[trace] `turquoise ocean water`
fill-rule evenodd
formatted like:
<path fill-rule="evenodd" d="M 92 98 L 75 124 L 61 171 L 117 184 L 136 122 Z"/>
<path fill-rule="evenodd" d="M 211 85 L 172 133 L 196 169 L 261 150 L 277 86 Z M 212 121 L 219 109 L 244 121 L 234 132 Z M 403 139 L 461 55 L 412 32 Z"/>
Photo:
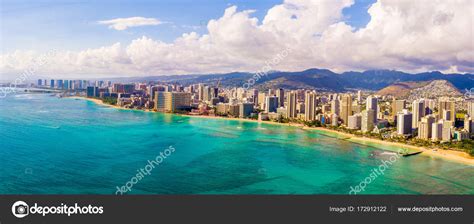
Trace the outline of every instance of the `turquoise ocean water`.
<path fill-rule="evenodd" d="M 122 186 L 141 169 L 170 145 L 177 149 L 148 175 L 134 185 L 131 194 L 346 194 L 368 176 L 384 160 L 388 160 L 392 155 L 376 145 L 368 146 L 339 139 L 324 132 L 304 130 L 300 128 L 218 119 L 193 118 L 166 114 L 121 110 L 97 105 L 90 101 L 59 98 L 41 94 L 16 94 L 0 100 L 0 194 L 114 194 L 117 186 Z M 474 167 L 441 159 L 418 155 L 397 160 L 367 186 L 362 194 L 474 194 Z"/>

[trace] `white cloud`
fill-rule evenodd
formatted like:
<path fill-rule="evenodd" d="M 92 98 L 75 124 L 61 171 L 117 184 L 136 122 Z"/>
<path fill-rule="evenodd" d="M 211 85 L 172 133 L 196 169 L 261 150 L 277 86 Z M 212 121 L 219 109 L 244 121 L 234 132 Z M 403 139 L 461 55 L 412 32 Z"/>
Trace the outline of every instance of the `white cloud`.
<path fill-rule="evenodd" d="M 172 42 L 168 43 L 146 37 L 137 38 L 125 46 L 118 43 L 111 46 L 77 52 L 59 51 L 44 68 L 41 72 L 48 75 L 55 74 L 59 77 L 66 75 L 77 76 L 114 76 L 159 75 L 240 71 L 256 71 L 265 66 L 265 62 L 287 48 L 292 49 L 291 54 L 272 69 L 279 70 L 301 70 L 314 67 L 331 69 L 336 71 L 378 69 L 394 69 L 412 72 L 432 70 L 468 72 L 474 72 L 474 23 L 472 17 L 474 10 L 474 5 L 471 0 L 446 1 L 442 0 L 404 1 L 379 0 L 369 8 L 370 21 L 366 27 L 356 29 L 345 23 L 341 10 L 353 4 L 352 0 L 325 1 L 315 0 L 285 0 L 282 4 L 272 7 L 261 22 L 252 15 L 253 11 L 239 11 L 236 6 L 231 6 L 226 9 L 222 17 L 209 21 L 207 25 L 208 34 L 200 35 L 194 32 L 184 34 Z M 37 54 L 33 52 L 18 51 L 0 56 L 0 67 L 3 74 L 20 73 Z M 128 24 L 118 28 L 126 28 L 132 26 Z"/>
<path fill-rule="evenodd" d="M 120 30 L 118 31 L 125 30 L 131 27 L 146 26 L 150 26 L 163 24 L 163 22 L 159 20 L 154 18 L 134 17 L 131 17 L 127 18 L 118 18 L 109 20 L 99 21 L 97 22 L 100 24 L 110 25 L 108 27 L 111 29 Z"/>

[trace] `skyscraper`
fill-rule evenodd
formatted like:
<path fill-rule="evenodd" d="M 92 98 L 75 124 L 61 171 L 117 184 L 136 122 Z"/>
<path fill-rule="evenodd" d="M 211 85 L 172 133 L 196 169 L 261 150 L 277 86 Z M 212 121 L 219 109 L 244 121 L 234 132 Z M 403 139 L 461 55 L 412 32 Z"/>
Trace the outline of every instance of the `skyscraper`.
<path fill-rule="evenodd" d="M 373 123 L 376 123 L 377 121 L 377 113 L 378 109 L 377 107 L 378 103 L 378 99 L 376 97 L 370 96 L 367 99 L 366 106 L 366 110 L 373 110 L 374 112 L 374 118 Z"/>
<path fill-rule="evenodd" d="M 359 114 L 354 114 L 356 115 L 349 116 L 348 121 L 348 127 L 346 128 L 350 129 L 359 130 L 361 128 L 362 116 Z"/>
<path fill-rule="evenodd" d="M 443 121 L 442 132 L 442 141 L 446 142 L 451 140 L 452 130 L 452 121 L 445 121 L 447 120 Z"/>
<path fill-rule="evenodd" d="M 37 84 L 37 86 L 42 86 L 42 79 L 38 79 Z"/>
<path fill-rule="evenodd" d="M 239 106 L 239 117 L 243 118 L 245 117 L 249 117 L 251 113 L 252 113 L 254 108 L 254 104 L 252 103 L 240 103 Z"/>
<path fill-rule="evenodd" d="M 296 103 L 297 105 L 297 92 L 293 91 L 292 91 L 288 93 L 287 102 L 287 116 L 290 118 L 296 118 L 297 116 Z"/>
<path fill-rule="evenodd" d="M 340 112 L 341 116 L 341 120 L 342 119 L 344 124 L 347 126 L 348 122 L 348 118 L 351 114 L 352 116 L 352 97 L 350 94 L 346 94 L 342 96 L 341 103 L 341 110 Z"/>
<path fill-rule="evenodd" d="M 404 109 L 406 108 L 405 105 L 406 104 L 405 100 L 394 100 L 392 103 L 392 115 L 394 116 L 395 120 L 397 116 L 399 112 L 400 112 Z"/>
<path fill-rule="evenodd" d="M 362 114 L 361 129 L 364 132 L 371 132 L 374 128 L 374 123 L 375 111 L 372 109 L 366 109 L 368 110 L 364 110 L 361 114 Z"/>
<path fill-rule="evenodd" d="M 212 96 L 210 95 L 212 95 L 211 91 L 212 93 L 211 87 L 207 86 L 204 87 L 203 97 L 202 101 L 210 101 Z"/>
<path fill-rule="evenodd" d="M 189 107 L 190 105 L 191 95 L 190 93 L 182 92 L 164 92 L 164 103 L 165 111 L 168 112 L 174 112 L 177 110 L 185 109 Z"/>
<path fill-rule="evenodd" d="M 433 123 L 432 128 L 432 135 L 431 137 L 432 141 L 440 141 L 442 138 L 443 124 L 443 120 L 439 120 L 438 122 Z"/>
<path fill-rule="evenodd" d="M 276 91 L 276 95 L 278 98 L 278 103 L 279 101 L 278 107 L 284 107 L 284 93 L 285 93 L 283 89 L 279 88 L 281 89 L 277 89 Z"/>
<path fill-rule="evenodd" d="M 50 88 L 54 88 L 55 87 L 54 82 L 55 84 L 54 79 L 51 79 L 50 82 Z"/>
<path fill-rule="evenodd" d="M 331 103 L 331 113 L 334 114 L 340 115 L 340 101 L 336 98 L 332 100 Z"/>
<path fill-rule="evenodd" d="M 165 105 L 165 92 L 163 91 L 155 91 L 154 98 L 154 109 L 161 112 L 164 112 L 166 108 Z"/>
<path fill-rule="evenodd" d="M 470 117 L 474 117 L 474 101 L 468 101 L 467 104 L 467 113 Z"/>
<path fill-rule="evenodd" d="M 98 97 L 99 95 L 99 87 L 88 86 L 86 91 L 87 93 L 87 97 Z"/>
<path fill-rule="evenodd" d="M 410 135 L 412 132 L 412 121 L 413 117 L 411 113 L 406 109 L 403 109 L 401 113 L 400 111 L 397 115 L 397 133 L 400 135 Z"/>
<path fill-rule="evenodd" d="M 199 84 L 198 89 L 198 99 L 201 101 L 205 100 L 204 99 L 205 90 L 204 92 L 204 86 L 203 84 Z"/>
<path fill-rule="evenodd" d="M 455 121 L 455 113 L 456 115 L 455 107 L 455 103 L 454 101 L 446 100 L 440 100 L 438 104 L 438 112 L 441 117 L 444 113 L 444 111 L 451 111 L 450 116 L 449 122 L 450 121 Z"/>
<path fill-rule="evenodd" d="M 422 120 L 419 122 L 418 123 L 418 138 L 426 140 L 432 138 L 432 128 L 435 121 L 436 120 L 434 116 L 426 116 L 420 119 Z"/>
<path fill-rule="evenodd" d="M 275 96 L 267 96 L 265 99 L 265 112 L 269 113 L 272 112 L 276 112 L 278 107 L 278 98 Z"/>
<path fill-rule="evenodd" d="M 443 110 L 442 113 L 441 119 L 449 121 L 454 121 L 452 120 L 451 120 L 451 116 L 452 112 L 449 110 Z"/>
<path fill-rule="evenodd" d="M 260 108 L 261 109 L 265 110 L 266 106 L 265 107 L 266 101 L 266 96 L 265 92 L 259 92 L 258 95 L 258 104 Z"/>
<path fill-rule="evenodd" d="M 425 111 L 425 115 L 432 114 L 433 114 L 435 107 L 435 101 L 430 99 L 425 99 L 424 101 Z"/>
<path fill-rule="evenodd" d="M 473 117 L 471 117 L 467 115 L 466 115 L 464 119 L 464 129 L 469 133 L 474 133 L 473 129 L 474 129 L 472 118 Z"/>
<path fill-rule="evenodd" d="M 316 117 L 316 108 L 317 104 L 316 93 L 314 92 L 306 92 L 305 97 L 305 120 L 308 121 L 314 121 Z"/>
<path fill-rule="evenodd" d="M 422 117 L 424 117 L 425 113 L 425 111 L 424 100 L 414 100 L 412 104 L 412 115 L 413 113 L 412 128 L 414 129 L 418 128 L 418 124 Z"/>

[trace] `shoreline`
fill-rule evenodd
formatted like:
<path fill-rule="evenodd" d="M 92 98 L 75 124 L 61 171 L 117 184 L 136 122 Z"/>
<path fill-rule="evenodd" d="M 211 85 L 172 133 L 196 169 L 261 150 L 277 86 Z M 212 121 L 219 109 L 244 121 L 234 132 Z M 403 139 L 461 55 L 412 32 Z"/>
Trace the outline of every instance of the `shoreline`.
<path fill-rule="evenodd" d="M 240 118 L 234 118 L 215 116 L 196 115 L 178 114 L 172 114 L 179 116 L 192 117 L 210 119 L 214 119 L 231 120 L 245 122 L 263 123 L 263 124 L 287 126 L 292 127 L 300 128 L 303 130 L 315 130 L 339 135 L 348 138 L 342 140 L 351 141 L 365 145 L 374 146 L 367 143 L 385 146 L 390 146 L 407 149 L 422 151 L 421 155 L 428 156 L 434 158 L 439 158 L 448 160 L 469 165 L 474 165 L 474 158 L 467 153 L 461 151 L 440 149 L 439 148 L 429 149 L 424 147 L 416 146 L 395 142 L 389 142 L 377 139 L 356 136 L 352 134 L 342 132 L 322 127 L 307 127 L 302 124 L 290 123 L 280 123 L 269 121 L 263 121 Z M 125 108 L 119 106 L 107 104 L 98 99 L 76 96 L 66 97 L 67 98 L 85 100 L 93 102 L 100 105 L 123 110 L 139 111 L 146 112 L 155 112 L 151 110 L 148 110 Z M 387 150 L 382 147 L 381 149 Z"/>

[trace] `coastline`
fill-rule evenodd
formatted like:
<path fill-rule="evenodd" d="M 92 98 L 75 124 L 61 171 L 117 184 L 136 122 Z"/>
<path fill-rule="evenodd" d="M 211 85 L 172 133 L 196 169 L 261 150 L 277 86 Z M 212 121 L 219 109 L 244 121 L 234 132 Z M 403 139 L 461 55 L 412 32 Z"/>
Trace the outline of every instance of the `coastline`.
<path fill-rule="evenodd" d="M 474 166 L 474 158 L 467 153 L 459 151 L 442 149 L 436 148 L 432 149 L 395 142 L 389 142 L 371 138 L 355 136 L 355 135 L 321 127 L 306 127 L 302 124 L 290 123 L 280 123 L 269 121 L 263 121 L 240 118 L 233 118 L 214 116 L 195 115 L 179 114 L 173 114 L 179 116 L 194 117 L 198 118 L 215 119 L 232 120 L 236 121 L 260 123 L 274 125 L 280 125 L 300 128 L 304 130 L 312 130 L 330 133 L 342 136 L 349 139 L 344 139 L 344 140 L 358 143 L 366 145 L 373 144 L 385 146 L 390 146 L 418 151 L 422 151 L 421 155 L 428 156 L 434 158 L 440 158 L 464 164 Z M 150 110 L 132 109 L 104 103 L 100 100 L 96 99 L 78 96 L 65 97 L 67 98 L 80 99 L 90 101 L 100 105 L 123 110 L 129 110 L 147 112 L 155 112 Z"/>

